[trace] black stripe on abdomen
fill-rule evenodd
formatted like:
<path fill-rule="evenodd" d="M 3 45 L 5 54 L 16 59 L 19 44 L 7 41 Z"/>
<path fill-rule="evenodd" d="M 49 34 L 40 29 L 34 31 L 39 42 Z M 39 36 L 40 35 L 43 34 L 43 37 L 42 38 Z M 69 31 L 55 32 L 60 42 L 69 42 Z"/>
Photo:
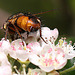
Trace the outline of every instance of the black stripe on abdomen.
<path fill-rule="evenodd" d="M 13 32 L 17 32 L 16 31 L 13 25 L 11 23 L 8 27 L 8 30 Z M 15 25 L 18 30 L 20 33 L 24 33 L 25 31 L 22 29 L 16 24 L 17 25 Z"/>

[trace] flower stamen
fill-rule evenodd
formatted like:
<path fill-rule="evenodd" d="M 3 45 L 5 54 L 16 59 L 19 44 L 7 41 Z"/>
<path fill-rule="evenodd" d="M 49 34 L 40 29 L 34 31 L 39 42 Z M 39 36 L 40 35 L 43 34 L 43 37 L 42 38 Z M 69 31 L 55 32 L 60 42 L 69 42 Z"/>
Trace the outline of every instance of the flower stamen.
<path fill-rule="evenodd" d="M 18 75 L 20 75 L 19 71 L 17 70 L 17 66 L 15 66 L 13 67 Z"/>
<path fill-rule="evenodd" d="M 25 69 L 26 65 L 24 64 L 21 66 L 23 67 L 23 71 L 24 75 L 26 75 Z"/>

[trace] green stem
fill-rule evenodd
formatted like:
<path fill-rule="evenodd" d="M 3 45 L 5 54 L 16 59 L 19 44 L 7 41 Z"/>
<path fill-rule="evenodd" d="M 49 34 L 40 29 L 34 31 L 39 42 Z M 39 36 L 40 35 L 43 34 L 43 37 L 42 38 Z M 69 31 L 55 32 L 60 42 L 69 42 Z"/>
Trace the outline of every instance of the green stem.
<path fill-rule="evenodd" d="M 61 75 L 68 72 L 75 70 L 75 65 L 73 65 L 73 66 L 65 70 L 59 72 L 60 75 Z"/>
<path fill-rule="evenodd" d="M 21 64 L 20 69 L 21 70 L 22 69 L 22 65 L 25 64 L 27 66 L 24 68 L 28 68 L 27 67 L 30 62 L 31 61 L 28 61 L 24 62 L 18 62 Z"/>

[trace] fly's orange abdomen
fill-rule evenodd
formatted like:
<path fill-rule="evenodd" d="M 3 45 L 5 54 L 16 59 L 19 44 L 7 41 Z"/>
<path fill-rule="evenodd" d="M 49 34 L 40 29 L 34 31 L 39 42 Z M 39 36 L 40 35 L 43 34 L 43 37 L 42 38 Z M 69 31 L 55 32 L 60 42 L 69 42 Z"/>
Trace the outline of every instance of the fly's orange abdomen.
<path fill-rule="evenodd" d="M 22 16 L 18 18 L 17 21 L 17 25 L 24 30 L 27 31 L 27 24 L 28 20 L 29 20 L 27 16 Z"/>

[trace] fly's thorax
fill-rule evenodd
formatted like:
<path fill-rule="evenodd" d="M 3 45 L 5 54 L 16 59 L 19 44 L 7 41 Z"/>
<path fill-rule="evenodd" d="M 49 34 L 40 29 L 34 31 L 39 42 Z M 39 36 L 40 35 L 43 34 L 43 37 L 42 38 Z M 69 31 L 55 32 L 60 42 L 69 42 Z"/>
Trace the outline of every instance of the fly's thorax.
<path fill-rule="evenodd" d="M 28 20 L 27 26 L 27 30 L 28 32 L 32 32 L 37 31 L 40 27 L 40 23 L 35 21 L 36 20 L 29 19 L 31 20 Z"/>

